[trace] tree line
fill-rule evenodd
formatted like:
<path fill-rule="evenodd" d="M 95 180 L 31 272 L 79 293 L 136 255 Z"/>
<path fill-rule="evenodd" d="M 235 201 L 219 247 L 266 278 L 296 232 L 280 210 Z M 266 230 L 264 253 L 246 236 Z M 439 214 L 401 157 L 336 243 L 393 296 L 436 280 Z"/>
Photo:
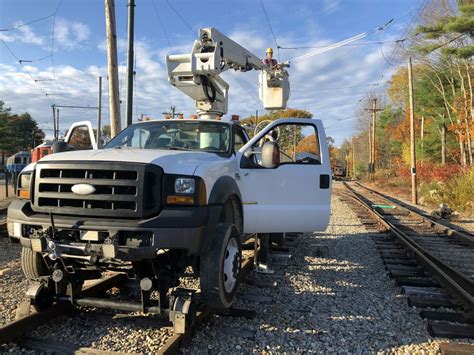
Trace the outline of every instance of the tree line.
<path fill-rule="evenodd" d="M 473 97 L 474 75 L 473 66 L 474 0 L 432 0 L 419 16 L 419 24 L 408 34 L 407 45 L 401 52 L 404 59 L 410 56 L 413 60 L 413 69 L 416 133 L 416 149 L 418 161 L 442 165 L 453 164 L 463 167 L 474 166 L 473 150 L 474 144 L 474 120 Z M 376 169 L 387 169 L 408 164 L 410 156 L 409 130 L 408 75 L 406 66 L 400 66 L 388 83 L 386 92 L 378 95 L 378 102 L 383 111 L 378 114 L 375 133 L 376 149 Z M 368 158 L 368 139 L 370 118 L 367 111 L 361 110 L 358 114 L 357 134 L 343 143 L 341 153 L 338 158 L 342 162 L 348 161 L 348 166 L 352 165 L 352 145 L 356 152 L 356 169 L 359 174 L 366 171 Z M 363 109 L 370 107 L 373 96 L 365 100 Z"/>
<path fill-rule="evenodd" d="M 45 134 L 38 126 L 37 122 L 33 119 L 29 113 L 25 113 L 19 114 L 13 113 L 9 107 L 6 107 L 4 102 L 0 100 L 0 149 L 2 156 L 2 162 L 6 160 L 6 156 L 10 155 L 22 150 L 29 150 L 35 146 L 41 144 L 45 138 Z"/>

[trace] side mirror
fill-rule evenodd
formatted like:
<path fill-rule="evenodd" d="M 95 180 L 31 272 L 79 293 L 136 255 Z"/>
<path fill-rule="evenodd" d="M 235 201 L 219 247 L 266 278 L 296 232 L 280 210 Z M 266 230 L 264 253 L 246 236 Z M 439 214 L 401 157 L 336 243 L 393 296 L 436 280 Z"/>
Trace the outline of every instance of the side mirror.
<path fill-rule="evenodd" d="M 280 164 L 280 154 L 278 145 L 276 142 L 266 141 L 262 147 L 262 156 L 261 165 L 266 168 L 273 168 Z"/>
<path fill-rule="evenodd" d="M 56 153 L 65 152 L 69 150 L 69 144 L 66 142 L 62 141 L 58 141 L 58 142 L 53 143 L 52 147 L 51 147 L 53 154 Z"/>

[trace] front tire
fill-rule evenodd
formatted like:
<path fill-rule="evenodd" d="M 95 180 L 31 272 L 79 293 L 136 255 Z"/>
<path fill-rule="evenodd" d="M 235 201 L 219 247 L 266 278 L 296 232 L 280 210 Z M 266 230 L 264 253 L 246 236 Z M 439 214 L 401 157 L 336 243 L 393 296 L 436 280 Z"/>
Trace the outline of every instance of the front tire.
<path fill-rule="evenodd" d="M 222 223 L 217 225 L 215 234 L 212 242 L 209 251 L 201 256 L 200 261 L 200 273 L 201 289 L 204 303 L 216 309 L 225 309 L 230 307 L 233 302 L 238 288 L 242 257 L 242 249 L 241 238 L 239 230 L 235 225 Z"/>
<path fill-rule="evenodd" d="M 33 281 L 38 280 L 42 276 L 46 276 L 50 274 L 50 273 L 40 253 L 34 251 L 28 248 L 23 247 L 21 255 L 21 267 L 23 272 L 25 276 L 29 281 Z"/>

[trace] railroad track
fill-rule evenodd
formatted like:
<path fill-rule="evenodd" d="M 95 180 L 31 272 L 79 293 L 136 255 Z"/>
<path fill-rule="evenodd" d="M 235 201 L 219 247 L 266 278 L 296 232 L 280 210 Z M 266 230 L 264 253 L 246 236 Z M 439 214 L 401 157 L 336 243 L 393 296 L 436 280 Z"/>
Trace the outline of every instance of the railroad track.
<path fill-rule="evenodd" d="M 67 303 L 57 303 L 42 312 L 34 312 L 10 323 L 0 328 L 0 344 L 16 343 L 21 347 L 28 349 L 40 351 L 73 352 L 77 350 L 87 353 L 100 353 L 97 349 L 83 348 L 79 349 L 72 345 L 58 343 L 54 344 L 49 340 L 44 340 L 25 337 L 40 326 L 50 322 L 62 315 L 72 314 L 78 309 Z M 255 316 L 255 311 L 240 309 L 232 309 L 222 312 L 218 312 L 206 306 L 202 306 L 198 311 L 195 319 L 191 325 L 187 326 L 184 334 L 175 333 L 169 337 L 160 349 L 159 353 L 170 354 L 178 353 L 181 347 L 187 345 L 190 341 L 194 332 L 199 329 L 200 325 L 215 314 L 219 314 L 223 316 L 231 316 L 251 318 Z M 116 273 L 84 289 L 83 293 L 84 297 L 92 297 L 101 294 L 114 287 L 118 287 L 127 279 L 124 273 Z M 253 267 L 254 254 L 252 250 L 244 250 L 241 277 L 241 281 L 246 277 Z M 150 326 L 150 320 L 156 319 L 156 327 L 166 327 L 172 329 L 172 326 L 168 325 L 163 326 L 167 321 L 160 318 L 153 318 L 151 319 L 145 319 L 148 326 Z M 100 317 L 100 313 L 95 315 Z"/>
<path fill-rule="evenodd" d="M 433 336 L 457 338 L 474 338 L 474 236 L 464 231 L 458 230 L 440 223 L 432 218 L 397 202 L 392 198 L 357 183 L 344 183 L 345 190 L 336 191 L 342 196 L 358 203 L 355 209 L 362 223 L 370 230 L 388 232 L 376 235 L 374 239 L 391 277 L 395 279 L 407 297 L 409 305 L 422 309 L 421 316 L 428 319 L 428 329 Z"/>

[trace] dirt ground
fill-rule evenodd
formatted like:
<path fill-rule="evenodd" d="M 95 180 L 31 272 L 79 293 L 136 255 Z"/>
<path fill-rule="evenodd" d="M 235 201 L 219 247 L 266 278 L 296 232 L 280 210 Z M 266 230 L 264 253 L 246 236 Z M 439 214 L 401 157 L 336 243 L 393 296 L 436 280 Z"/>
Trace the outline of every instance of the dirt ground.
<path fill-rule="evenodd" d="M 6 208 L 14 198 L 14 192 L 12 187 L 10 185 L 9 188 L 9 194 L 8 192 L 9 197 L 7 198 L 6 199 L 5 188 L 5 184 L 4 180 L 0 180 L 0 209 Z"/>

